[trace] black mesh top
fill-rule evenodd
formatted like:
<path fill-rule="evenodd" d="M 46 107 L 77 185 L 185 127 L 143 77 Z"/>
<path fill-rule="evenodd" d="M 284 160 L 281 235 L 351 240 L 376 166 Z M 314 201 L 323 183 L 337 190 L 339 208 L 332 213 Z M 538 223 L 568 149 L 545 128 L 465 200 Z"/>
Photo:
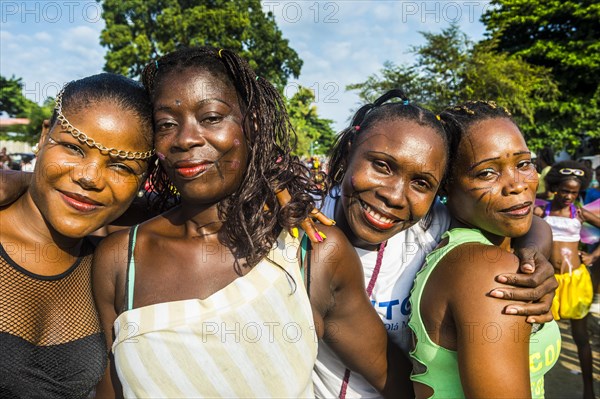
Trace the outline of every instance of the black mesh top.
<path fill-rule="evenodd" d="M 92 245 L 87 243 L 82 251 L 83 255 L 64 273 L 54 276 L 42 276 L 34 274 L 21 267 L 8 256 L 4 248 L 0 244 L 0 398 L 84 398 L 88 396 L 103 374 L 106 363 L 106 348 L 92 294 L 91 281 Z"/>

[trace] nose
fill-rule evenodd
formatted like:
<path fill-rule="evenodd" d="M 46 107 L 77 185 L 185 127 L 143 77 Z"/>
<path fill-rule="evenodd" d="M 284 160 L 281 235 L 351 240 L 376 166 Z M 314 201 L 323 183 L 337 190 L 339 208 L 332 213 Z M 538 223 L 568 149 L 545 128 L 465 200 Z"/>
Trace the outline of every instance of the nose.
<path fill-rule="evenodd" d="M 104 187 L 106 183 L 107 176 L 104 175 L 109 173 L 108 169 L 104 168 L 96 160 L 91 162 L 84 163 L 72 170 L 73 176 L 73 180 L 81 187 L 85 190 L 97 191 L 101 191 Z"/>
<path fill-rule="evenodd" d="M 206 144 L 206 141 L 203 133 L 202 128 L 195 119 L 194 120 L 188 121 L 182 124 L 179 130 L 173 143 L 173 147 L 177 149 L 185 151 L 189 150 L 194 147 L 198 146 L 202 146 Z"/>
<path fill-rule="evenodd" d="M 408 204 L 407 197 L 405 194 L 407 191 L 408 187 L 406 187 L 402 181 L 397 181 L 392 184 L 388 184 L 392 182 L 387 182 L 378 189 L 376 193 L 380 198 L 388 207 L 393 208 L 405 208 Z"/>
<path fill-rule="evenodd" d="M 522 173 L 516 168 L 512 170 L 512 173 L 507 173 L 505 177 L 505 183 L 503 186 L 503 195 L 512 195 L 519 194 L 526 190 L 528 186 L 528 179 L 530 178 L 529 174 Z"/>

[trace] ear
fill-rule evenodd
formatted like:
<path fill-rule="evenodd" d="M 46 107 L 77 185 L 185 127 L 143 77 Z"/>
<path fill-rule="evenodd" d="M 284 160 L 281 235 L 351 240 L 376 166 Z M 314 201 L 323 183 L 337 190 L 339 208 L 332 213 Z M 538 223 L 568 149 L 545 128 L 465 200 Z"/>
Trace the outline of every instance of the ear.
<path fill-rule="evenodd" d="M 44 143 L 48 140 L 48 136 L 50 133 L 50 127 L 51 129 L 50 123 L 50 119 L 45 119 L 42 123 L 42 132 L 40 135 L 40 139 L 37 144 L 38 151 L 42 149 L 43 146 L 44 148 Z"/>
<path fill-rule="evenodd" d="M 46 140 L 50 131 L 51 126 L 50 125 L 50 121 L 49 119 L 45 119 L 42 123 L 42 129 L 40 138 L 38 144 L 38 148 L 42 149 L 41 148 Z"/>

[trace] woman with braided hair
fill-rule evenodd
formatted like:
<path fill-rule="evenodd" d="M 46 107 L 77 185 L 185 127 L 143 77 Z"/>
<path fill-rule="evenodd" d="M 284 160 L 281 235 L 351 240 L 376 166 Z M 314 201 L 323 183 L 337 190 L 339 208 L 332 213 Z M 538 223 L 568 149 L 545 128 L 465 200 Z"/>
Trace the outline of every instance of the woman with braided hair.
<path fill-rule="evenodd" d="M 94 293 L 104 329 L 107 333 L 107 345 L 112 348 L 111 366 L 97 392 L 102 396 L 122 395 L 132 397 L 313 397 L 312 373 L 319 338 L 324 339 L 347 364 L 383 392 L 400 395 L 386 375 L 399 372 L 388 362 L 386 333 L 366 295 L 359 260 L 343 234 L 335 227 L 320 228 L 328 240 L 309 246 L 286 232 L 309 214 L 314 204 L 312 195 L 319 194 L 300 161 L 291 155 L 290 136 L 292 132 L 281 96 L 270 83 L 255 75 L 246 62 L 231 51 L 206 47 L 177 50 L 147 65 L 142 78 L 154 105 L 155 146 L 160 165 L 151 181 L 158 190 L 158 206 L 177 204 L 158 217 L 105 238 L 97 249 L 94 264 Z M 275 196 L 281 186 L 289 189 L 289 202 L 281 208 Z"/>
<path fill-rule="evenodd" d="M 523 136 L 507 110 L 492 102 L 472 101 L 447 109 L 440 115 L 450 136 L 451 150 L 450 166 L 443 190 L 447 196 L 447 206 L 452 218 L 450 228 L 437 248 L 427 256 L 425 266 L 417 275 L 410 299 L 412 311 L 409 324 L 413 334 L 413 347 L 410 354 L 413 361 L 413 380 L 417 398 L 503 397 L 512 398 L 544 397 L 543 376 L 557 360 L 560 349 L 560 333 L 554 320 L 543 325 L 527 323 L 525 317 L 512 317 L 502 313 L 504 305 L 500 299 L 488 298 L 490 291 L 495 290 L 494 275 L 517 272 L 520 260 L 513 254 L 514 239 L 525 235 L 531 227 L 538 177 Z"/>
<path fill-rule="evenodd" d="M 407 325 L 410 312 L 409 294 L 417 271 L 421 268 L 426 256 L 437 244 L 450 223 L 447 209 L 435 199 L 447 169 L 449 144 L 443 125 L 435 114 L 411 102 L 401 90 L 395 89 L 387 92 L 375 101 L 360 108 L 355 114 L 349 127 L 341 132 L 332 152 L 328 177 L 332 186 L 324 201 L 322 210 L 325 215 L 334 219 L 353 245 L 360 257 L 370 298 L 393 342 L 402 349 L 407 358 L 411 345 L 411 332 Z M 522 260 L 522 268 L 527 274 L 503 273 L 496 280 L 501 283 L 489 295 L 521 302 L 506 303 L 504 313 L 529 316 L 528 320 L 542 322 L 551 320 L 550 308 L 556 283 L 551 265 L 536 253 L 535 258 L 535 272 L 531 275 L 534 261 L 531 249 L 532 243 L 550 242 L 549 228 L 537 217 L 532 230 L 520 243 L 523 248 L 516 252 Z M 325 342 L 320 346 L 314 377 L 317 397 L 380 397 L 379 393 L 360 376 L 350 371 Z M 411 385 L 408 373 L 399 377 L 407 385 Z"/>
<path fill-rule="evenodd" d="M 70 82 L 58 93 L 52 120 L 44 122 L 40 139 L 38 158 L 31 181 L 26 191 L 13 202 L 0 208 L 0 384 L 0 398 L 87 398 L 103 374 L 106 361 L 106 347 L 92 293 L 91 281 L 93 244 L 86 238 L 90 233 L 117 218 L 128 208 L 144 181 L 153 151 L 150 101 L 142 85 L 119 75 L 105 73 Z"/>

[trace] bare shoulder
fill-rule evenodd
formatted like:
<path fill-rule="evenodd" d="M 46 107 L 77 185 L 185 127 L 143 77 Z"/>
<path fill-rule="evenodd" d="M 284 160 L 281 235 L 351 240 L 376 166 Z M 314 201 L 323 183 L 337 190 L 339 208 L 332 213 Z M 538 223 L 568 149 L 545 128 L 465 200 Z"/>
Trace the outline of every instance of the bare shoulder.
<path fill-rule="evenodd" d="M 483 290 L 491 289 L 499 285 L 494 279 L 496 275 L 504 273 L 514 273 L 518 271 L 519 265 L 519 260 L 517 256 L 497 246 L 478 243 L 466 243 L 450 251 L 440 262 L 440 269 L 447 275 L 448 281 L 453 283 L 457 287 L 469 288 L 468 292 L 463 292 L 463 294 L 470 292 L 480 292 Z"/>
<path fill-rule="evenodd" d="M 335 226 L 330 226 L 318 225 L 319 230 L 326 235 L 326 239 L 320 243 L 312 244 L 313 251 L 315 256 L 311 258 L 316 267 L 320 269 L 322 273 L 328 274 L 332 276 L 341 273 L 341 274 L 352 273 L 356 271 L 357 265 L 360 270 L 360 260 L 355 250 L 343 232 Z"/>

